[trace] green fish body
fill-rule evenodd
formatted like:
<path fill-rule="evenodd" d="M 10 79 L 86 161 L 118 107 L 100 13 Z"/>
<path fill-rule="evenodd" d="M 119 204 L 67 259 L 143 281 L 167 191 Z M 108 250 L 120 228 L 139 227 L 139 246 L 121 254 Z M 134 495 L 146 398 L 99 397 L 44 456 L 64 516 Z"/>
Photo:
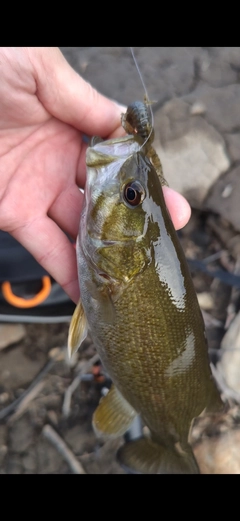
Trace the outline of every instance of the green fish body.
<path fill-rule="evenodd" d="M 119 461 L 126 469 L 136 473 L 198 473 L 198 467 L 188 440 L 192 421 L 206 408 L 214 410 L 221 406 L 221 401 L 210 371 L 204 324 L 193 284 L 184 254 L 165 204 L 159 175 L 146 152 L 146 148 L 131 135 L 124 138 L 97 143 L 87 150 L 87 179 L 85 191 L 85 204 L 82 214 L 77 249 L 81 301 L 77 307 L 70 327 L 69 340 L 70 352 L 76 350 L 89 331 L 103 363 L 112 380 L 113 384 L 108 394 L 101 400 L 93 418 L 94 429 L 100 436 L 115 437 L 124 434 L 138 413 L 149 430 L 149 436 L 124 444 L 118 454 Z"/>

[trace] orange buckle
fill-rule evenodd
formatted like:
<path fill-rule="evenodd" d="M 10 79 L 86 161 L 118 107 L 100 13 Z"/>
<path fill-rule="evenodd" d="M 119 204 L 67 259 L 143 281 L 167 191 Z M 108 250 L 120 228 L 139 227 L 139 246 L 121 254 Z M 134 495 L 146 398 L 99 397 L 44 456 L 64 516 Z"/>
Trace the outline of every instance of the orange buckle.
<path fill-rule="evenodd" d="M 42 287 L 38 294 L 31 298 L 27 299 L 17 296 L 13 293 L 10 282 L 6 281 L 2 283 L 2 292 L 4 297 L 7 302 L 13 306 L 20 308 L 31 308 L 36 306 L 42 303 L 49 295 L 51 291 L 51 281 L 49 276 L 42 276 Z"/>

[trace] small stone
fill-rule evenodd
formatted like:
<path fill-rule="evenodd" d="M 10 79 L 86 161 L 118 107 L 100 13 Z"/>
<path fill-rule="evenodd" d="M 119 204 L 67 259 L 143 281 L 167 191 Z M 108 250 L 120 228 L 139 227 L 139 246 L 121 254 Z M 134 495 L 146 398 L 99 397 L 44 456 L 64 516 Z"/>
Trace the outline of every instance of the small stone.
<path fill-rule="evenodd" d="M 0 324 L 0 350 L 1 350 L 9 346 L 18 342 L 24 338 L 26 334 L 26 328 L 21 324 Z"/>
<path fill-rule="evenodd" d="M 5 392 L 4 392 L 0 394 L 0 404 L 2 405 L 6 403 L 9 399 L 9 393 Z"/>
<path fill-rule="evenodd" d="M 65 355 L 63 350 L 59 347 L 55 347 L 51 349 L 48 354 L 49 358 L 54 359 L 57 361 L 63 361 L 65 359 Z"/>
<path fill-rule="evenodd" d="M 218 436 L 203 439 L 200 443 L 195 446 L 194 451 L 201 473 L 206 474 L 240 474 L 240 453 L 239 449 L 240 443 L 240 429 L 236 430 L 228 431 Z"/>
<path fill-rule="evenodd" d="M 223 198 L 226 198 L 230 196 L 232 192 L 233 188 L 234 187 L 230 184 L 228 184 L 228 186 L 227 184 L 223 190 L 222 194 L 221 194 Z"/>
<path fill-rule="evenodd" d="M 192 106 L 190 112 L 192 116 L 199 115 L 201 115 L 205 113 L 206 112 L 206 108 L 204 104 L 200 101 L 196 101 Z"/>
<path fill-rule="evenodd" d="M 213 309 L 214 305 L 214 302 L 211 294 L 207 292 L 201 292 L 203 293 L 198 293 L 197 296 L 200 307 L 204 310 L 209 310 Z"/>

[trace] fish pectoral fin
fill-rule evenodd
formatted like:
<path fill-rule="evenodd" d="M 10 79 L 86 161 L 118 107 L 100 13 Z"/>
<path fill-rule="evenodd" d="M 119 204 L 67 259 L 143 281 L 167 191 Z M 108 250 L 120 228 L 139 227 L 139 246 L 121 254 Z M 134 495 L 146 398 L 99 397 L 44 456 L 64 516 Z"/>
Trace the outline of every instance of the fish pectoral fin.
<path fill-rule="evenodd" d="M 123 435 L 128 430 L 137 414 L 137 413 L 125 399 L 115 386 L 113 384 L 107 395 L 102 398 L 93 416 L 93 427 L 96 435 L 110 437 L 114 438 Z"/>
<path fill-rule="evenodd" d="M 87 335 L 88 329 L 88 325 L 83 307 L 80 299 L 74 311 L 71 321 L 69 329 L 68 338 L 68 352 L 70 357 L 78 350 Z"/>
<path fill-rule="evenodd" d="M 122 446 L 118 451 L 117 458 L 121 466 L 128 472 L 138 474 L 198 474 L 199 472 L 198 466 L 191 448 L 189 445 L 187 450 L 179 452 L 175 447 L 167 447 L 153 441 L 149 438 L 140 438 L 140 439 L 129 442 Z"/>
<path fill-rule="evenodd" d="M 101 307 L 101 311 L 104 322 L 108 323 L 109 324 L 113 324 L 114 320 L 116 316 L 114 305 L 109 288 L 106 286 L 100 289 L 95 286 L 91 281 L 87 281 L 86 286 L 92 298 L 97 301 L 99 306 Z"/>

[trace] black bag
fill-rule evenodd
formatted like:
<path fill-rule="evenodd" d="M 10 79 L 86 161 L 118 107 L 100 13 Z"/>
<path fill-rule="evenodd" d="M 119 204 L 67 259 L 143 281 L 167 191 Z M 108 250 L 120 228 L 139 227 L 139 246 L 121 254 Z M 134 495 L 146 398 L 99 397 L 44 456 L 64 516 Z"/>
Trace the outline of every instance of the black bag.
<path fill-rule="evenodd" d="M 6 232 L 0 231 L 0 322 L 36 322 L 51 323 L 69 321 L 75 308 L 75 304 L 73 303 L 62 289 L 37 262 L 27 250 L 16 240 Z"/>

